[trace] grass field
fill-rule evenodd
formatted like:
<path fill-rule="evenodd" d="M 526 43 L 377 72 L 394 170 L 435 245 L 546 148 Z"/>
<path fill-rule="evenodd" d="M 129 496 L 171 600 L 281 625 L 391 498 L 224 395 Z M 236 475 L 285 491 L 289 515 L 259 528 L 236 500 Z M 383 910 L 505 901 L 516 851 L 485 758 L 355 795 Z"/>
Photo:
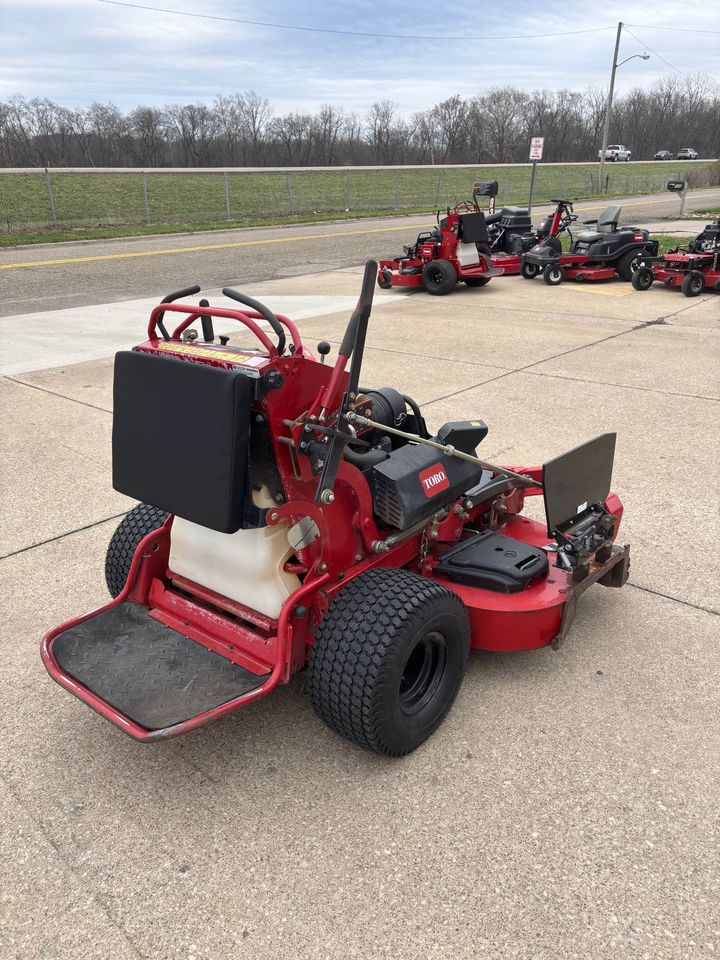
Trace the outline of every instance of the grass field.
<path fill-rule="evenodd" d="M 470 196 L 474 179 L 499 181 L 498 204 L 527 203 L 530 172 L 529 166 L 450 169 L 347 171 L 342 169 L 285 174 L 270 171 L 258 174 L 199 172 L 190 174 L 146 173 L 90 174 L 33 172 L 18 174 L 0 173 L 0 245 L 107 236 L 125 236 L 137 233 L 220 228 L 235 225 L 294 222 L 393 212 L 431 211 Z M 607 165 L 607 196 L 654 193 L 663 189 L 667 180 L 685 173 L 688 163 L 671 162 L 662 164 L 638 163 Z M 577 199 L 597 196 L 597 164 L 538 167 L 535 200 L 541 202 L 559 196 Z M 690 165 L 694 176 L 709 165 L 697 163 Z"/>

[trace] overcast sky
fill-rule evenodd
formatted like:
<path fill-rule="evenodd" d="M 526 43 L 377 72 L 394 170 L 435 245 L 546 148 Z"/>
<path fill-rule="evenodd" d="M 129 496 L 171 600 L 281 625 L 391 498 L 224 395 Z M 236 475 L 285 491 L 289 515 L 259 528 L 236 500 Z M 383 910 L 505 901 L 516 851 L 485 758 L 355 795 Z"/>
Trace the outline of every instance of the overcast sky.
<path fill-rule="evenodd" d="M 276 111 L 313 110 L 326 101 L 363 113 L 375 99 L 389 98 L 408 114 L 456 93 L 469 96 L 495 85 L 511 84 L 531 88 L 583 87 L 607 84 L 617 22 L 674 27 L 672 31 L 631 26 L 639 40 L 624 34 L 619 60 L 650 48 L 650 61 L 632 60 L 618 70 L 618 91 L 646 85 L 675 72 L 652 53 L 652 49 L 684 73 L 703 72 L 720 80 L 720 34 L 679 32 L 678 27 L 720 28 L 720 0 L 704 0 L 700 6 L 674 0 L 648 4 L 647 0 L 575 0 L 561 4 L 538 0 L 515 0 L 511 3 L 446 0 L 440 3 L 380 3 L 369 0 L 262 0 L 136 0 L 151 6 L 298 25 L 385 33 L 387 38 L 340 36 L 205 20 L 109 5 L 93 0 L 0 0 L 0 98 L 16 93 L 49 98 L 71 108 L 109 100 L 126 110 L 136 105 L 211 100 L 217 95 L 252 89 L 271 100 Z M 474 37 L 590 30 L 600 27 L 609 29 L 573 36 L 539 39 L 442 41 L 441 36 Z M 432 40 L 397 39 L 394 34 L 432 35 Z"/>

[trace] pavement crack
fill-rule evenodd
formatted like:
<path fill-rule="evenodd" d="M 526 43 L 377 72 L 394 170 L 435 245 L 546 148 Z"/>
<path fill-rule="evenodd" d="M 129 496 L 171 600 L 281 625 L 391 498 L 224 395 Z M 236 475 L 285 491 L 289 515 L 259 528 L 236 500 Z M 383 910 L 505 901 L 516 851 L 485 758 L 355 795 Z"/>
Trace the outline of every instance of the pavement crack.
<path fill-rule="evenodd" d="M 4 379 L 8 380 L 16 384 L 48 394 L 70 402 L 82 405 L 112 415 L 112 411 L 94 404 L 71 397 L 62 394 L 44 387 L 24 381 L 12 376 L 4 375 Z"/>
<path fill-rule="evenodd" d="M 666 321 L 692 307 L 697 304 L 692 304 L 667 317 L 643 322 L 621 331 L 561 352 L 552 356 L 541 359 L 526 365 L 506 372 L 499 375 L 425 402 L 422 406 L 428 406 L 441 401 L 455 397 L 481 386 L 494 382 L 517 373 L 527 372 L 540 365 L 584 350 L 642 330 L 649 326 L 657 324 L 659 320 Z"/>
<path fill-rule="evenodd" d="M 670 600 L 676 603 L 690 607 L 713 616 L 720 616 L 720 611 L 676 597 L 648 587 L 645 587 L 631 581 L 627 581 L 626 586 L 666 599 Z"/>
<path fill-rule="evenodd" d="M 28 545 L 0 556 L 0 560 L 7 559 L 59 540 L 77 533 L 85 531 L 108 522 L 126 516 L 127 510 L 88 524 L 49 538 L 45 540 Z"/>
<path fill-rule="evenodd" d="M 579 377 L 574 377 L 564 374 L 560 374 L 538 371 L 527 371 L 529 375 L 567 380 L 580 383 L 613 387 L 619 389 L 632 390 L 690 399 L 695 399 L 713 402 L 720 402 L 720 397 L 713 397 L 702 395 L 696 395 L 679 392 L 664 390 L 657 388 L 593 380 Z"/>
<path fill-rule="evenodd" d="M 39 819 L 29 813 L 27 806 L 6 776 L 0 774 L 2 780 L 8 791 L 20 808 L 24 810 L 43 839 L 56 855 L 63 870 L 72 875 L 80 886 L 89 893 L 92 900 L 111 925 L 118 933 L 138 960 L 149 960 L 149 955 L 143 952 L 133 940 L 128 932 L 117 918 L 113 916 L 109 905 L 100 898 L 96 890 L 92 890 L 82 876 L 75 868 L 64 854 L 60 847 Z"/>

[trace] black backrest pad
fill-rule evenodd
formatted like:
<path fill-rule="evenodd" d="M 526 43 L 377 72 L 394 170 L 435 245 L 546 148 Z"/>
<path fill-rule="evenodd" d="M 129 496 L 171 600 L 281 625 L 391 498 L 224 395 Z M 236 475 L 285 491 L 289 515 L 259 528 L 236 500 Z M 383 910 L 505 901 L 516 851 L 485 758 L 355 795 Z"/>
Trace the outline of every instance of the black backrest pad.
<path fill-rule="evenodd" d="M 241 526 L 247 473 L 251 394 L 251 382 L 242 372 L 134 351 L 122 351 L 115 357 L 112 450 L 114 489 L 135 499 L 154 505 L 200 525 L 222 532 L 235 532 Z"/>
<path fill-rule="evenodd" d="M 485 217 L 482 212 L 459 214 L 461 226 L 460 237 L 464 242 L 475 243 L 479 242 L 483 243 L 487 243 L 488 239 Z"/>

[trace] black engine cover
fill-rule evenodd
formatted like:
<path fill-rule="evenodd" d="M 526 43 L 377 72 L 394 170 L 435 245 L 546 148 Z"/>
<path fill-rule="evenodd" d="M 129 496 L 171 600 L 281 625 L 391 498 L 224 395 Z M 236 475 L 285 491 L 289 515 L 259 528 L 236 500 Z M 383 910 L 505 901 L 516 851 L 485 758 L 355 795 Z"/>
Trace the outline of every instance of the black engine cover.
<path fill-rule="evenodd" d="M 374 466 L 372 470 L 372 483 L 374 494 L 374 509 L 377 516 L 384 524 L 403 530 L 423 520 L 450 503 L 481 480 L 482 467 L 438 452 L 426 446 L 408 444 L 394 452 L 383 462 Z"/>

